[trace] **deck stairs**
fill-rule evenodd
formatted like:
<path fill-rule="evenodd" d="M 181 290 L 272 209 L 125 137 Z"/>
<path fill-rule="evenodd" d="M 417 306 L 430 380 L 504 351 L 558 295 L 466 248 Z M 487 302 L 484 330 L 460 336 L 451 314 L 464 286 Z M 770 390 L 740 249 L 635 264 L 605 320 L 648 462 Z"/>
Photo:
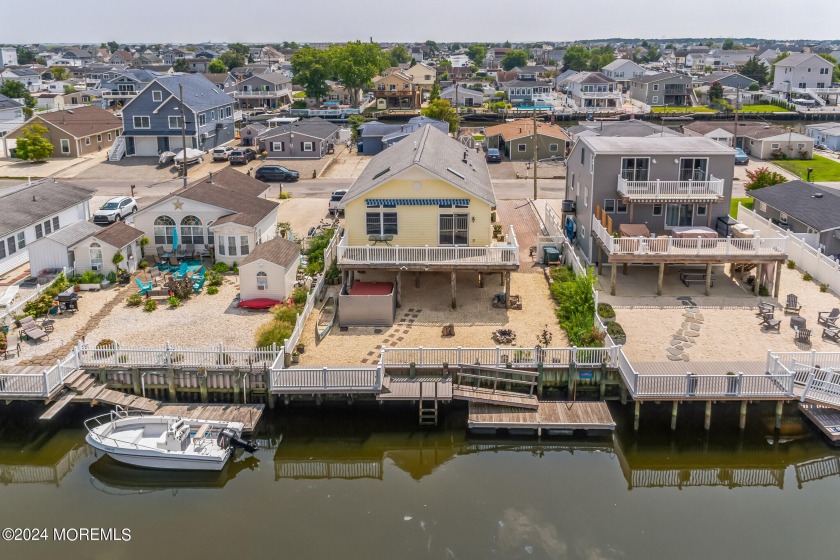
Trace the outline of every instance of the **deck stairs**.
<path fill-rule="evenodd" d="M 153 412 L 159 408 L 160 402 L 135 395 L 130 395 L 109 389 L 103 384 L 97 382 L 93 376 L 80 370 L 70 375 L 65 381 L 65 387 L 74 394 L 73 402 L 86 402 L 92 405 L 101 404 L 118 405 L 128 409 L 135 409 Z"/>
<path fill-rule="evenodd" d="M 826 101 L 817 93 L 809 88 L 805 90 L 805 93 L 811 97 L 820 107 L 824 107 L 826 105 Z"/>
<path fill-rule="evenodd" d="M 120 161 L 126 154 L 126 144 L 124 136 L 118 136 L 109 151 L 108 156 L 109 161 Z"/>
<path fill-rule="evenodd" d="M 756 268 L 756 264 L 751 264 L 732 264 L 732 273 L 743 273 L 747 272 Z"/>
<path fill-rule="evenodd" d="M 534 392 L 539 374 L 531 371 L 481 366 L 461 365 L 455 374 L 452 392 L 453 399 L 463 400 L 480 403 L 501 405 L 536 410 L 539 406 L 539 401 Z"/>
<path fill-rule="evenodd" d="M 436 426 L 438 422 L 438 383 L 433 382 L 429 383 L 420 382 L 419 416 L 419 424 L 422 425 Z"/>

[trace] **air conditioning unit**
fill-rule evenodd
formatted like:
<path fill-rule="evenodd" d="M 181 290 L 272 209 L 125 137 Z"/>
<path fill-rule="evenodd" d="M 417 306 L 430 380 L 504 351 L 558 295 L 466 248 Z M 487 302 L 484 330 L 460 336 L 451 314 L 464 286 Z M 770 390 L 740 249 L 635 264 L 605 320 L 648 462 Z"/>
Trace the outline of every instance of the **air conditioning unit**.
<path fill-rule="evenodd" d="M 201 134 L 201 139 L 205 140 L 209 138 L 210 134 L 206 132 L 202 133 Z"/>
<path fill-rule="evenodd" d="M 103 265 L 101 264 L 92 264 L 91 267 L 93 271 L 98 271 L 102 269 Z"/>

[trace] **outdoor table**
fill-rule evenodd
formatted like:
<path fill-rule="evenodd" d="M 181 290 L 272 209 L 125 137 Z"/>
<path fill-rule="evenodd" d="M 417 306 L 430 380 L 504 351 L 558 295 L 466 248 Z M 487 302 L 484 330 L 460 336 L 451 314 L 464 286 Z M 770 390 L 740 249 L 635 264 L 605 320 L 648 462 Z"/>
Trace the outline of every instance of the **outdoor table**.
<path fill-rule="evenodd" d="M 790 320 L 790 327 L 795 328 L 793 329 L 800 330 L 806 328 L 806 319 L 800 316 L 792 316 Z"/>

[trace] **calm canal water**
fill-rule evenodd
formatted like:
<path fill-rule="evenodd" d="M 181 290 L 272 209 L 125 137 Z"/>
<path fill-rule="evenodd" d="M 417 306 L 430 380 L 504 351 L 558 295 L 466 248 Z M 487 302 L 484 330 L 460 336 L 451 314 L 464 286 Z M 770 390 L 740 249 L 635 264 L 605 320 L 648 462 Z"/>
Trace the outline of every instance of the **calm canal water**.
<path fill-rule="evenodd" d="M 65 413 L 50 430 L 37 421 L 34 407 L 13 405 L 0 410 L 0 527 L 48 528 L 76 528 L 93 527 L 131 529 L 130 542 L 0 542 L 0 558 L 87 558 L 130 559 L 275 557 L 279 558 L 452 559 L 518 558 L 601 559 L 750 559 L 837 558 L 835 522 L 840 511 L 840 455 L 800 422 L 794 407 L 788 411 L 781 434 L 774 437 L 772 407 L 751 406 L 747 431 L 739 435 L 737 408 L 715 405 L 711 434 L 703 431 L 703 406 L 681 408 L 676 436 L 669 431 L 669 406 L 644 405 L 639 436 L 632 432 L 632 406 L 611 408 L 620 425 L 615 438 L 531 440 L 466 437 L 464 408 L 449 408 L 439 429 L 417 429 L 415 410 L 357 406 L 308 408 L 279 411 L 262 421 L 260 437 L 265 447 L 252 458 L 240 458 L 220 474 L 171 474 L 130 469 L 94 455 L 85 447 L 80 421 L 97 410 L 79 407 Z"/>

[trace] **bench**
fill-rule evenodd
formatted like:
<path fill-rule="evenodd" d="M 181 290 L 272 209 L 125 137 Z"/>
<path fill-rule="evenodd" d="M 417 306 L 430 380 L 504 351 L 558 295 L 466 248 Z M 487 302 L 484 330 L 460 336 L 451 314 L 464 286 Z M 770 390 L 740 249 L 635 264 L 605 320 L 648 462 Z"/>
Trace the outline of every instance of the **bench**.
<path fill-rule="evenodd" d="M 192 437 L 194 440 L 198 440 L 203 439 L 205 435 L 206 435 L 210 428 L 210 424 L 202 424 L 197 431 Z"/>
<path fill-rule="evenodd" d="M 680 279 L 686 286 L 690 286 L 691 283 L 706 283 L 706 275 L 705 271 L 687 270 L 683 270 L 679 272 Z M 712 275 L 710 284 L 713 288 L 714 284 L 714 275 Z"/>

